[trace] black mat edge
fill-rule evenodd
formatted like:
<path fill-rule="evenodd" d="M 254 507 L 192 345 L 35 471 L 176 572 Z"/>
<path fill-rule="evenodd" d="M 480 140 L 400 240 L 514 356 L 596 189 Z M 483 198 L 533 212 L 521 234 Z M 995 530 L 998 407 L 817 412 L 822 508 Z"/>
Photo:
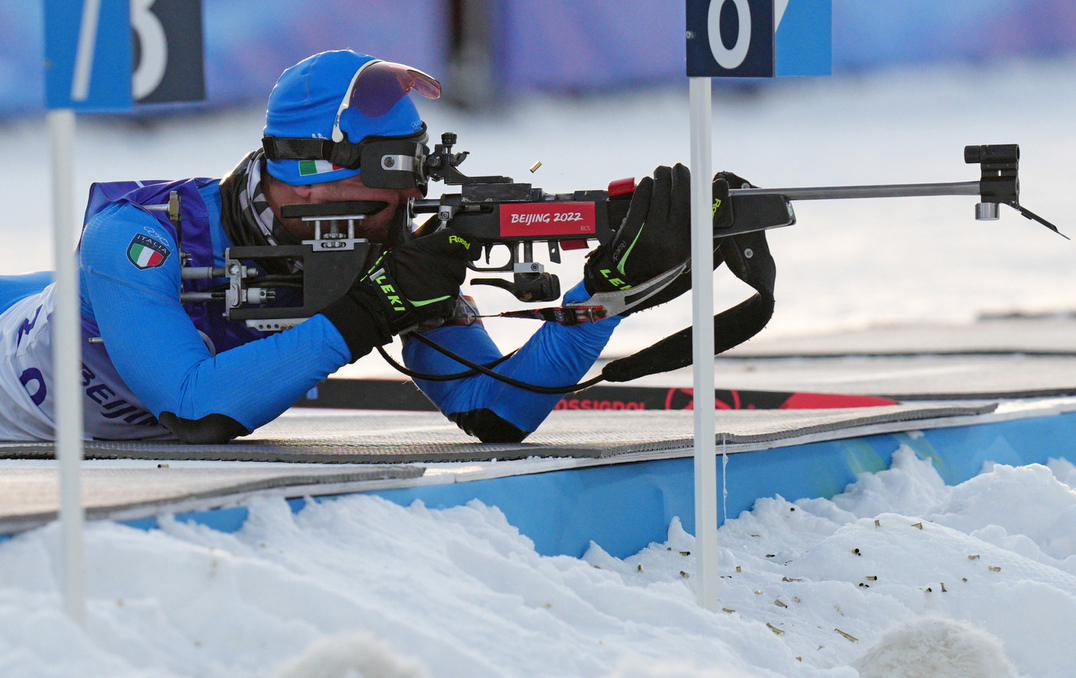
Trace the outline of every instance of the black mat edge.
<path fill-rule="evenodd" d="M 896 423 L 988 414 L 997 410 L 997 403 L 986 403 L 979 405 L 943 407 L 903 410 L 875 415 L 868 415 L 840 421 L 840 426 L 834 426 L 828 423 L 817 424 L 769 433 L 742 435 L 731 433 L 718 433 L 718 441 L 725 434 L 725 442 L 739 444 L 773 442 L 810 435 L 848 430 L 853 431 L 858 428 Z M 866 411 L 871 408 L 862 408 Z"/>
<path fill-rule="evenodd" d="M 324 453 L 332 444 L 304 445 L 282 440 L 278 446 L 271 440 L 254 443 L 235 442 L 229 445 L 182 445 L 174 443 L 87 441 L 84 446 L 84 458 L 89 459 L 136 459 L 154 461 L 234 461 L 343 464 L 397 464 L 518 460 L 539 456 L 597 458 L 601 456 L 600 449 L 581 446 L 550 446 L 538 444 L 488 445 L 480 443 L 445 443 L 431 444 L 434 449 L 420 455 L 414 452 L 397 452 L 392 445 L 365 448 L 371 451 L 363 453 L 363 447 L 351 446 L 348 452 Z M 53 443 L 0 443 L 0 459 L 54 459 L 55 454 Z"/>
<path fill-rule="evenodd" d="M 234 442 L 228 445 L 189 446 L 180 444 L 124 441 L 87 441 L 84 450 L 86 459 L 136 459 L 154 461 L 235 461 L 340 464 L 423 464 L 453 462 L 489 462 L 497 460 L 519 460 L 535 457 L 603 459 L 635 452 L 648 452 L 682 448 L 692 444 L 690 437 L 632 442 L 593 442 L 577 444 L 546 443 L 496 444 L 467 443 L 418 443 L 376 446 L 346 446 L 334 448 L 331 454 L 324 451 L 332 446 L 331 441 L 308 446 L 287 441 Z M 742 434 L 718 431 L 716 440 L 736 444 L 772 443 L 822 433 L 846 431 L 855 436 L 855 429 L 873 425 L 984 414 L 995 411 L 997 402 L 975 405 L 925 407 L 878 412 L 878 408 L 858 408 L 841 412 L 862 411 L 862 415 L 845 419 L 802 425 L 790 422 L 789 427 L 755 434 Z M 54 459 L 53 443 L 0 443 L 0 458 Z M 810 410 L 810 412 L 837 412 L 837 410 Z"/>

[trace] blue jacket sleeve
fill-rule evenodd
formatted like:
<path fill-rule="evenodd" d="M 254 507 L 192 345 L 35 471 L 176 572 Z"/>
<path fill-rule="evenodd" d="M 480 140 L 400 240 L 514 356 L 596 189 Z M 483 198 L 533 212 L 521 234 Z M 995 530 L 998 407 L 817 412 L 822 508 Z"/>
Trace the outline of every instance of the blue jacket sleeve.
<path fill-rule="evenodd" d="M 151 214 L 130 203 L 109 206 L 90 221 L 84 233 L 81 248 L 83 312 L 95 320 L 110 358 L 126 385 L 156 417 L 168 411 L 183 419 L 196 420 L 215 413 L 230 417 L 250 431 L 274 419 L 322 379 L 349 361 L 350 353 L 338 331 L 325 317 L 317 315 L 295 328 L 213 355 L 180 303 L 180 264 L 177 245 Z M 159 262 L 136 245 L 150 245 L 146 239 L 159 243 L 168 254 Z"/>
<path fill-rule="evenodd" d="M 576 384 L 595 362 L 621 318 L 615 317 L 593 323 L 568 326 L 547 322 L 510 358 L 496 367 L 494 371 L 527 383 L 543 386 L 563 386 Z M 519 431 L 518 439 L 536 430 L 563 396 L 535 393 L 505 384 L 485 375 L 476 375 L 465 379 L 442 382 L 416 379 L 417 384 L 445 415 L 463 426 L 463 418 L 470 413 L 485 412 Z M 448 326 L 429 331 L 424 334 L 449 349 L 475 362 L 486 364 L 500 357 L 501 353 L 482 325 L 467 326 Z M 450 374 L 466 371 L 464 366 L 419 342 L 412 340 L 404 343 L 403 356 L 408 368 L 431 374 Z M 580 282 L 563 297 L 565 302 L 584 301 L 588 296 Z M 480 432 L 468 431 L 485 438 Z"/>

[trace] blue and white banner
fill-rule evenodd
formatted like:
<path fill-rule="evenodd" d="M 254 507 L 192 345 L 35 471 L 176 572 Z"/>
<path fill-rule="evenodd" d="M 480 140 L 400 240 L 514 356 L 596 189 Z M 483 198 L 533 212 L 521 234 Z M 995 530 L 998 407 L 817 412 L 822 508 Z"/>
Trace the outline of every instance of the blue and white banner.
<path fill-rule="evenodd" d="M 66 108 L 101 111 L 130 109 L 133 103 L 131 88 L 131 33 L 129 17 L 129 0 L 44 0 L 45 15 L 46 103 L 49 109 Z"/>
<path fill-rule="evenodd" d="M 687 0 L 687 75 L 694 77 L 767 77 L 801 75 L 828 75 L 831 69 L 832 17 L 831 0 Z"/>
<path fill-rule="evenodd" d="M 46 102 L 49 109 L 66 108 L 82 111 L 128 111 L 136 104 L 201 100 L 205 97 L 201 0 L 44 0 L 46 69 Z"/>

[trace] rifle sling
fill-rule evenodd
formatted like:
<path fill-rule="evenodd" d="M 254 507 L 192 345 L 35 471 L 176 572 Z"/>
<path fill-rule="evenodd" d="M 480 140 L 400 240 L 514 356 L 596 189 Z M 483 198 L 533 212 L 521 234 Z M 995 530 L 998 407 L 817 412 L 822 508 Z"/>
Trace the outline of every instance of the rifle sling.
<path fill-rule="evenodd" d="M 773 314 L 776 265 L 769 251 L 764 230 L 721 239 L 714 253 L 722 255 L 718 262 L 724 261 L 735 275 L 754 289 L 756 293 L 747 300 L 714 316 L 715 356 L 750 339 L 763 329 Z M 692 364 L 692 328 L 688 327 L 632 355 L 612 361 L 603 368 L 601 375 L 610 382 L 624 382 L 652 374 L 678 369 Z M 689 270 L 682 275 L 690 275 Z"/>

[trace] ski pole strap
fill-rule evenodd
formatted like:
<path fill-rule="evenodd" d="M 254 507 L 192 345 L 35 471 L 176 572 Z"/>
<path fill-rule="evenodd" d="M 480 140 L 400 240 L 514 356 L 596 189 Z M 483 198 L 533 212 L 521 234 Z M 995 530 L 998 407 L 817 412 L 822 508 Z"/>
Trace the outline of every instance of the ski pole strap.
<path fill-rule="evenodd" d="M 607 309 L 600 305 L 570 305 L 503 312 L 498 317 L 536 319 L 566 325 L 573 325 L 596 322 L 607 317 Z"/>
<path fill-rule="evenodd" d="M 764 230 L 724 238 L 719 241 L 718 250 L 723 260 L 735 275 L 754 289 L 756 293 L 747 300 L 714 316 L 715 356 L 750 339 L 765 327 L 773 313 L 776 265 L 769 251 Z M 602 371 L 602 377 L 611 382 L 624 382 L 648 375 L 682 368 L 692 363 L 692 328 L 688 327 L 634 354 L 608 363 Z"/>

